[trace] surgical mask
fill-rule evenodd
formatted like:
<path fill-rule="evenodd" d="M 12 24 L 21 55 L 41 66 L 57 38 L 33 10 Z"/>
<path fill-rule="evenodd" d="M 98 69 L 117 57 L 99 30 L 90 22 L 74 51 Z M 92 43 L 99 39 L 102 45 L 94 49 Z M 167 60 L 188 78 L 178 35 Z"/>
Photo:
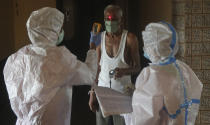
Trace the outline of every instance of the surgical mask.
<path fill-rule="evenodd" d="M 145 45 L 143 48 L 144 53 L 144 57 L 149 60 L 150 60 L 149 56 L 146 51 L 145 49 Z"/>
<path fill-rule="evenodd" d="M 110 33 L 116 33 L 118 30 L 119 26 L 119 22 L 117 21 L 105 21 L 105 23 L 106 31 Z"/>
<path fill-rule="evenodd" d="M 144 57 L 148 59 L 149 61 L 150 59 L 147 53 L 145 51 L 144 53 Z"/>
<path fill-rule="evenodd" d="M 58 40 L 56 44 L 57 45 L 58 45 L 63 41 L 64 35 L 64 31 L 63 29 L 59 35 Z"/>

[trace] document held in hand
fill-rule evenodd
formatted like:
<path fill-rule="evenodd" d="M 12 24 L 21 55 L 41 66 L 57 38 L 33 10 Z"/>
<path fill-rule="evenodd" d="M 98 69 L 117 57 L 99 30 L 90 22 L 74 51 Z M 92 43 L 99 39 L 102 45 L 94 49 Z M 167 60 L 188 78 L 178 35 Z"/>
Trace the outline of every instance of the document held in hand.
<path fill-rule="evenodd" d="M 99 106 L 104 117 L 106 117 L 110 115 L 122 114 L 131 113 L 133 111 L 132 108 L 132 99 L 131 97 L 117 91 L 110 88 L 105 87 L 95 86 L 94 88 L 97 100 L 98 100 Z"/>

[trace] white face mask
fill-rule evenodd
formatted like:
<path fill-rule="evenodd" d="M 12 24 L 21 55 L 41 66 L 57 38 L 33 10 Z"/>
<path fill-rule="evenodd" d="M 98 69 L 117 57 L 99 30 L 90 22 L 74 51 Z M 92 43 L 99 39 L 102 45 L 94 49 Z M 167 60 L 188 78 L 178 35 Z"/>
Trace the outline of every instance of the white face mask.
<path fill-rule="evenodd" d="M 58 45 L 63 41 L 64 35 L 64 30 L 62 29 L 61 33 L 59 35 L 58 40 L 56 44 L 57 45 Z"/>

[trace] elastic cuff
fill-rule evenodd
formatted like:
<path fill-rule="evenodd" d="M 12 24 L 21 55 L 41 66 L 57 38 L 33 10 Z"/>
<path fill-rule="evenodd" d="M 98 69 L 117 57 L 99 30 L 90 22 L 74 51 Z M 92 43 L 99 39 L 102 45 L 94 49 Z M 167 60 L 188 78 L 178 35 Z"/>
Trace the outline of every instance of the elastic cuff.
<path fill-rule="evenodd" d="M 94 90 L 90 90 L 88 93 L 89 96 L 90 94 L 96 92 Z"/>

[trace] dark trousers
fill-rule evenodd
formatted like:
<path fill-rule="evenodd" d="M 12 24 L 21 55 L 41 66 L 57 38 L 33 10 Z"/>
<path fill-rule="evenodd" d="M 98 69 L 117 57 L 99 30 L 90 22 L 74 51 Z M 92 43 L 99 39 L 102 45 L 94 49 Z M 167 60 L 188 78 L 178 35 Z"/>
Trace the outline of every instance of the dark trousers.
<path fill-rule="evenodd" d="M 125 125 L 125 121 L 123 117 L 119 115 L 115 115 L 106 117 L 104 118 L 101 112 L 100 108 L 98 109 L 100 110 L 96 112 L 96 125 Z"/>

